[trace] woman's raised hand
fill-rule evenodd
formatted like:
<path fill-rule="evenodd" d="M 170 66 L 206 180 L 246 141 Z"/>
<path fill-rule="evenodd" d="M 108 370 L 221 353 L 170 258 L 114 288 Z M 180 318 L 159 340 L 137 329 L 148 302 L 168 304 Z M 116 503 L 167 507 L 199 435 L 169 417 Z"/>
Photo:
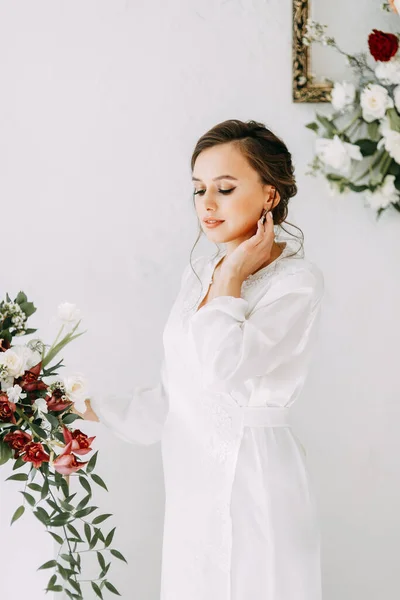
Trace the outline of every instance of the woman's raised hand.
<path fill-rule="evenodd" d="M 93 409 L 90 402 L 90 398 L 86 399 L 85 398 L 86 409 L 84 413 L 80 413 L 74 406 L 70 411 L 76 414 L 77 414 L 86 420 L 96 421 L 100 421 L 97 415 Z"/>

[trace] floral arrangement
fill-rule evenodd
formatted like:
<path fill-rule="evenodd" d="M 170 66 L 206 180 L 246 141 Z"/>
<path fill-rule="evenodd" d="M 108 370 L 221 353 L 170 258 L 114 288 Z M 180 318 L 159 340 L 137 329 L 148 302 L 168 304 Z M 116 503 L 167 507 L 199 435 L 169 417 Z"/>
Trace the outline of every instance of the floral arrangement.
<path fill-rule="evenodd" d="M 303 43 L 307 45 L 318 43 L 332 47 L 345 57 L 356 76 L 356 83 L 348 81 L 332 82 L 331 102 L 332 112 L 327 116 L 316 113 L 316 120 L 305 125 L 317 134 L 315 145 L 315 155 L 307 175 L 322 173 L 328 182 L 330 193 L 334 195 L 350 191 L 363 194 L 368 206 L 377 211 L 377 217 L 390 206 L 400 212 L 400 66 L 399 35 L 385 32 L 375 29 L 368 36 L 368 52 L 351 55 L 340 49 L 334 38 L 328 36 L 325 26 L 309 18 Z M 381 7 L 385 10 L 400 14 L 400 0 L 392 0 Z"/>
<path fill-rule="evenodd" d="M 56 558 L 41 565 L 38 569 L 54 569 L 45 591 L 63 592 L 72 600 L 83 600 L 82 581 L 89 582 L 97 597 L 103 598 L 104 588 L 116 595 L 120 595 L 116 588 L 106 579 L 111 563 L 106 558 L 107 553 L 127 562 L 123 555 L 111 546 L 116 528 L 105 534 L 98 525 L 113 515 L 107 514 L 91 515 L 98 507 L 89 505 L 92 495 L 91 481 L 108 491 L 104 480 L 95 472 L 98 450 L 86 462 L 79 459 L 90 453 L 95 436 L 89 437 L 78 429 L 72 429 L 71 424 L 82 417 L 72 411 L 74 407 L 84 413 L 86 382 L 81 374 L 63 377 L 56 373 L 63 366 L 62 360 L 53 366 L 49 366 L 60 351 L 69 343 L 86 332 L 76 332 L 81 322 L 79 311 L 74 304 L 64 303 L 58 307 L 58 316 L 62 324 L 54 343 L 48 348 L 40 339 L 33 339 L 24 345 L 12 344 L 15 337 L 36 333 L 36 329 L 26 329 L 27 319 L 37 310 L 22 291 L 13 302 L 8 295 L 0 304 L 0 466 L 12 460 L 15 473 L 6 479 L 24 482 L 23 502 L 15 511 L 11 520 L 11 525 L 24 514 L 26 504 L 60 547 Z M 101 571 L 97 580 L 81 579 L 81 552 L 96 552 Z M 77 477 L 84 495 L 77 503 L 77 493 L 70 494 L 69 477 Z M 68 330 L 60 340 L 65 327 Z"/>

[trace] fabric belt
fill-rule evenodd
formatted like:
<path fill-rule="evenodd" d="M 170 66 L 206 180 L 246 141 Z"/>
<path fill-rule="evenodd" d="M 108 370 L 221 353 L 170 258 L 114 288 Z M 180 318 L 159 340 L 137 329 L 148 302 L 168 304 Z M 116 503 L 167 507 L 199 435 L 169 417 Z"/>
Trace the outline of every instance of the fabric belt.
<path fill-rule="evenodd" d="M 244 418 L 243 423 L 246 426 L 259 427 L 283 427 L 285 426 L 290 427 L 289 416 L 290 409 L 286 407 L 260 406 L 243 406 L 242 409 Z"/>

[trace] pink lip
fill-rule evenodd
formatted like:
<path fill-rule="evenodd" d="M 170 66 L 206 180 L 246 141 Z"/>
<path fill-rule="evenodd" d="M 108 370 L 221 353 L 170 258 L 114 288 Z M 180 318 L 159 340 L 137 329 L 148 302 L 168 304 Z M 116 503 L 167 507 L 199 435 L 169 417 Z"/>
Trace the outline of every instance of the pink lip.
<path fill-rule="evenodd" d="M 208 228 L 213 228 L 218 226 L 224 222 L 226 221 L 217 221 L 214 223 L 209 223 L 205 221 L 204 222 L 205 226 Z"/>

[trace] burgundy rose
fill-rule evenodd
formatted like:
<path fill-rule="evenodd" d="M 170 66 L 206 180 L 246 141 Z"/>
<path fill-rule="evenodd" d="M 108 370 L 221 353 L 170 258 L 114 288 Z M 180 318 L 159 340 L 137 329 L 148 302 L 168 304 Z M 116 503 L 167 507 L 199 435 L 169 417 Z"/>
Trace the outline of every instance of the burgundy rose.
<path fill-rule="evenodd" d="M 24 375 L 14 381 L 25 391 L 28 392 L 39 390 L 46 390 L 48 387 L 44 382 L 38 379 L 41 369 L 41 362 L 35 366 L 25 372 Z"/>
<path fill-rule="evenodd" d="M 22 460 L 26 462 L 32 462 L 35 468 L 38 469 L 42 464 L 42 462 L 49 462 L 50 456 L 45 452 L 43 447 L 41 443 L 37 442 L 30 441 L 25 445 L 24 449 L 24 453 L 22 456 Z"/>
<path fill-rule="evenodd" d="M 11 347 L 11 343 L 8 341 L 2 338 L 0 340 L 0 352 L 4 352 L 10 348 Z"/>
<path fill-rule="evenodd" d="M 10 422 L 16 424 L 14 413 L 16 410 L 16 405 L 8 399 L 8 396 L 4 393 L 0 393 L 0 422 Z"/>
<path fill-rule="evenodd" d="M 84 433 L 77 429 L 71 432 L 68 428 L 64 426 L 63 431 L 64 439 L 66 444 L 72 442 L 71 447 L 72 452 L 79 455 L 85 455 L 93 449 L 90 446 L 96 436 L 89 437 Z"/>
<path fill-rule="evenodd" d="M 15 450 L 15 454 L 14 458 L 18 458 L 21 452 L 24 448 L 26 444 L 32 440 L 32 436 L 29 434 L 21 430 L 17 430 L 8 433 L 4 436 L 3 441 L 8 443 L 11 448 Z"/>
<path fill-rule="evenodd" d="M 51 397 L 46 396 L 46 401 L 48 410 L 53 411 L 60 411 L 72 405 L 73 401 L 63 400 L 62 399 L 63 392 L 59 389 L 55 388 Z"/>
<path fill-rule="evenodd" d="M 373 32 L 368 36 L 368 44 L 371 54 L 376 61 L 387 62 L 396 54 L 399 46 L 399 40 L 397 36 L 390 33 L 386 33 L 373 28 Z"/>
<path fill-rule="evenodd" d="M 68 475 L 77 471 L 87 464 L 87 462 L 80 462 L 71 452 L 72 442 L 69 442 L 66 446 L 64 450 L 53 462 L 54 469 L 59 473 L 64 475 Z"/>

